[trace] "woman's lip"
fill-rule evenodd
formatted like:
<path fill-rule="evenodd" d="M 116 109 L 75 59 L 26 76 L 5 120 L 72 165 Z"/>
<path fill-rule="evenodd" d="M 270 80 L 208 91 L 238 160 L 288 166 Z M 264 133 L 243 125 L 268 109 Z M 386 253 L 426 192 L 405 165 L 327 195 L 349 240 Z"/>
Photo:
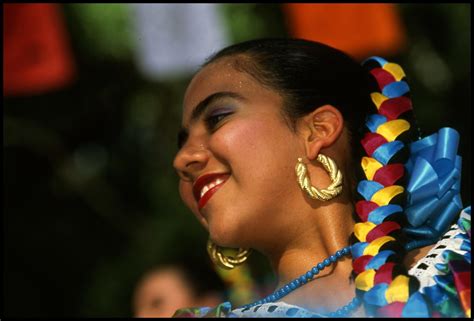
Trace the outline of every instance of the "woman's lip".
<path fill-rule="evenodd" d="M 206 205 L 208 201 L 213 195 L 225 182 L 225 181 L 220 184 L 215 186 L 207 191 L 203 196 L 203 197 L 199 199 L 198 203 L 198 207 L 200 211 L 205 205 Z"/>
<path fill-rule="evenodd" d="M 218 179 L 219 177 L 224 182 L 218 185 L 218 186 L 223 184 L 226 181 L 230 175 L 227 173 L 211 173 L 209 174 L 205 174 L 199 177 L 195 182 L 193 188 L 193 192 L 195 199 L 199 202 L 201 198 L 201 191 L 204 186 Z M 209 191 L 205 193 L 207 194 L 211 191 L 209 189 Z"/>

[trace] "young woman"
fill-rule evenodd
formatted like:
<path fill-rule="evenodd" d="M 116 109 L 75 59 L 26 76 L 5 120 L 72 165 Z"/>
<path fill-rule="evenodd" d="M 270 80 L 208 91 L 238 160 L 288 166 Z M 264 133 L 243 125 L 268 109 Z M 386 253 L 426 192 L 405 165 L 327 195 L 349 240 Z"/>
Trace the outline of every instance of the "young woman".
<path fill-rule="evenodd" d="M 227 302 L 214 309 L 206 308 L 179 311 L 176 316 L 430 316 L 434 315 L 461 316 L 470 315 L 470 287 L 467 301 L 466 265 L 470 270 L 470 207 L 463 212 L 462 222 L 444 235 L 459 216 L 461 208 L 459 193 L 460 157 L 456 155 L 458 134 L 446 128 L 424 140 L 418 140 L 408 88 L 402 68 L 377 57 L 370 58 L 362 67 L 345 54 L 324 44 L 294 39 L 261 39 L 234 45 L 222 50 L 211 58 L 193 78 L 185 94 L 182 127 L 179 136 L 180 149 L 173 163 L 180 177 L 180 196 L 210 234 L 209 252 L 217 262 L 230 268 L 245 259 L 250 248 L 259 251 L 268 257 L 278 277 L 278 287 L 272 295 L 242 307 L 233 307 Z M 422 258 L 431 255 L 430 273 L 419 273 L 416 266 L 427 263 Z M 225 247 L 240 248 L 238 257 L 229 257 L 221 250 Z M 438 253 L 437 242 L 441 239 L 449 245 L 449 254 Z M 444 264 L 439 275 L 446 277 L 442 281 L 436 280 L 434 263 Z M 433 173 L 439 178 L 434 183 Z"/>

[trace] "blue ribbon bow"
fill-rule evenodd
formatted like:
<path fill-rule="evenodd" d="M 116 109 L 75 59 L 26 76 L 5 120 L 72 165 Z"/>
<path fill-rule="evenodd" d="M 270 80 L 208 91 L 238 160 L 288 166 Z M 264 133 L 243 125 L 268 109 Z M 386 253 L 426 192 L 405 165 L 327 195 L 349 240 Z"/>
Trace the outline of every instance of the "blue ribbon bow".
<path fill-rule="evenodd" d="M 460 195 L 461 165 L 461 158 L 457 153 L 459 142 L 459 135 L 457 131 L 451 128 L 446 127 L 441 129 L 436 133 L 410 144 L 410 157 L 405 165 L 409 178 L 407 188 L 407 204 L 405 210 L 409 224 L 404 230 L 411 239 L 406 246 L 407 250 L 413 249 L 435 243 L 438 239 L 448 228 L 462 208 L 462 203 Z"/>

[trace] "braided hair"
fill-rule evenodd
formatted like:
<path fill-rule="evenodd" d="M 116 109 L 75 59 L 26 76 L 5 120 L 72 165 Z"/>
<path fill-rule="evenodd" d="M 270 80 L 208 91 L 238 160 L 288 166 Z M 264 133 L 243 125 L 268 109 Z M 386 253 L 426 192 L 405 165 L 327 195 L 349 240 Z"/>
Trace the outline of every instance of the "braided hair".
<path fill-rule="evenodd" d="M 371 90 L 371 96 L 375 111 L 368 116 L 361 144 L 366 154 L 361 160 L 361 167 L 363 174 L 357 186 L 357 201 L 355 207 L 359 222 L 355 224 L 352 240 L 353 271 L 355 278 L 357 296 L 364 302 L 366 313 L 371 316 L 400 317 L 427 315 L 427 311 L 419 311 L 420 307 L 427 308 L 427 304 L 418 304 L 426 301 L 419 291 L 420 283 L 415 277 L 409 276 L 403 264 L 406 238 L 401 228 L 407 224 L 404 209 L 406 202 L 406 173 L 404 165 L 407 161 L 409 155 L 408 146 L 417 136 L 409 89 L 404 72 L 400 66 L 378 57 L 371 57 L 362 64 L 376 81 L 376 85 Z"/>
<path fill-rule="evenodd" d="M 354 219 L 357 223 L 349 241 L 352 245 L 353 269 L 357 295 L 365 304 L 367 315 L 384 316 L 416 315 L 410 309 L 412 300 L 420 300 L 419 285 L 417 279 L 409 276 L 403 264 L 405 238 L 401 228 L 407 223 L 402 209 L 407 199 L 404 187 L 406 183 L 404 164 L 409 156 L 407 145 L 415 137 L 414 120 L 408 86 L 402 68 L 377 57 L 369 59 L 361 65 L 345 53 L 321 43 L 298 39 L 256 39 L 230 46 L 209 57 L 204 66 L 224 57 L 239 56 L 233 63 L 236 69 L 248 73 L 263 85 L 276 90 L 283 96 L 283 115 L 294 131 L 298 119 L 314 110 L 316 106 L 331 104 L 341 112 L 348 130 L 353 158 L 345 165 L 357 171 L 346 171 L 354 176 L 350 177 L 352 197 L 355 201 Z M 353 163 L 362 160 L 360 164 Z"/>

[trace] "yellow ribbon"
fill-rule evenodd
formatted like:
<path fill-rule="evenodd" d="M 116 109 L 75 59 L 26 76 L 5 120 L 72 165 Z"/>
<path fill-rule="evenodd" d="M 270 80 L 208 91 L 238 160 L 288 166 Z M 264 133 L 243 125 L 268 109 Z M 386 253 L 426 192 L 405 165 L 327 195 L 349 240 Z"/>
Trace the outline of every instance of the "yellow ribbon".
<path fill-rule="evenodd" d="M 390 236 L 383 236 L 378 238 L 373 241 L 364 249 L 363 254 L 364 255 L 369 255 L 374 256 L 378 254 L 379 253 L 379 249 L 386 243 L 390 241 L 395 240 L 396 239 Z"/>
<path fill-rule="evenodd" d="M 367 222 L 361 223 L 356 223 L 354 227 L 354 233 L 357 238 L 362 242 L 365 242 L 367 234 L 377 225 L 373 223 L 368 221 Z"/>
<path fill-rule="evenodd" d="M 388 303 L 389 304 L 393 302 L 406 302 L 409 297 L 409 277 L 402 275 L 398 275 L 391 283 L 388 288 L 385 294 L 385 297 Z"/>
<path fill-rule="evenodd" d="M 404 132 L 410 128 L 410 123 L 403 119 L 397 119 L 395 120 L 389 121 L 385 123 L 384 123 L 377 128 L 376 132 L 381 135 L 389 142 L 394 141 L 400 134 Z"/>
<path fill-rule="evenodd" d="M 371 201 L 374 202 L 380 206 L 383 206 L 389 204 L 392 199 L 392 198 L 401 193 L 403 193 L 404 189 L 402 186 L 397 185 L 393 185 L 391 186 L 385 187 L 379 190 L 375 193 L 372 196 Z"/>
<path fill-rule="evenodd" d="M 405 78 L 405 74 L 403 70 L 398 64 L 392 63 L 387 63 L 382 67 L 385 71 L 386 70 L 392 74 L 396 80 L 396 81 L 400 81 L 404 76 Z"/>
<path fill-rule="evenodd" d="M 376 273 L 374 269 L 370 269 L 360 273 L 355 279 L 355 284 L 356 288 L 361 290 L 366 291 L 370 289 L 374 286 L 374 281 L 375 273 Z"/>
<path fill-rule="evenodd" d="M 373 180 L 373 177 L 378 169 L 384 166 L 375 159 L 370 157 L 363 157 L 361 163 L 361 165 L 365 173 L 367 179 L 369 180 Z"/>
<path fill-rule="evenodd" d="M 371 93 L 370 95 L 373 103 L 376 105 L 377 109 L 379 109 L 381 104 L 386 100 L 389 98 L 387 97 L 382 94 L 378 92 L 373 92 L 375 93 Z"/>

